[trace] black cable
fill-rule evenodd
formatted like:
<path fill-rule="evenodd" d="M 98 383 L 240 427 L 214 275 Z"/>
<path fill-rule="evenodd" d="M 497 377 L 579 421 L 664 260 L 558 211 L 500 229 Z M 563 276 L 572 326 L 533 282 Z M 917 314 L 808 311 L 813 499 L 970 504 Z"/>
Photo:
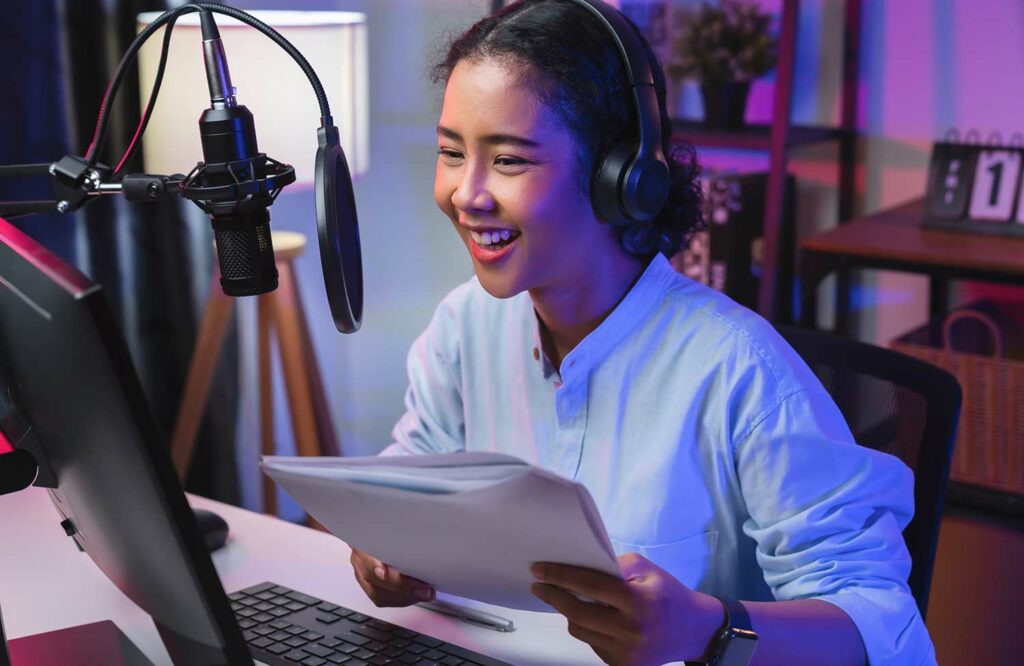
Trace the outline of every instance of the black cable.
<path fill-rule="evenodd" d="M 122 58 L 104 96 L 93 140 L 85 157 L 90 168 L 95 166 L 105 139 L 110 117 L 110 109 L 121 82 L 129 67 L 134 61 L 138 51 L 148 38 L 158 29 L 172 17 L 176 18 L 187 10 L 198 11 L 204 9 L 197 4 L 190 3 L 165 12 L 141 32 L 132 43 Z"/>
<path fill-rule="evenodd" d="M 159 64 L 147 105 L 128 150 L 116 166 L 114 172 L 115 176 L 128 164 L 137 152 L 141 143 L 141 139 L 152 115 L 158 93 L 161 86 L 170 46 L 172 31 L 178 16 L 172 16 L 166 25 Z"/>
<path fill-rule="evenodd" d="M 109 86 L 102 105 L 94 138 L 86 157 L 90 167 L 95 166 L 106 132 L 109 121 L 109 109 L 129 65 L 135 58 L 139 49 L 152 34 L 171 19 L 187 12 L 207 10 L 230 16 L 257 29 L 283 48 L 297 63 L 312 85 L 320 107 L 322 127 L 333 125 L 328 101 L 320 81 L 312 67 L 301 53 L 286 39 L 271 27 L 245 12 L 231 7 L 203 2 L 196 2 L 180 6 L 162 14 L 142 30 L 125 53 Z"/>

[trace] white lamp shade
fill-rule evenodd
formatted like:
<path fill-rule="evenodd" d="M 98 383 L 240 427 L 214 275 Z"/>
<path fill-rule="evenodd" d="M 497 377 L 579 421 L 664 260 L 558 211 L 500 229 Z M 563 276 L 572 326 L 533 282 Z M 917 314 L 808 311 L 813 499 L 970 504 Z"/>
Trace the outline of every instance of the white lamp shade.
<path fill-rule="evenodd" d="M 259 151 L 296 169 L 296 183 L 312 184 L 320 114 L 314 90 L 299 66 L 282 48 L 258 30 L 225 15 L 215 13 L 238 103 L 253 113 Z M 362 13 L 329 11 L 255 11 L 250 13 L 282 34 L 307 59 L 321 81 L 353 176 L 367 171 L 369 159 L 367 44 L 366 17 Z M 179 18 L 173 29 L 169 54 L 157 102 L 143 137 L 145 172 L 155 174 L 188 173 L 203 157 L 198 128 L 199 117 L 210 105 L 198 15 L 191 13 Z M 144 112 L 157 71 L 165 27 L 151 35 L 139 53 L 140 105 Z M 161 14 L 154 11 L 137 16 L 138 32 Z"/>

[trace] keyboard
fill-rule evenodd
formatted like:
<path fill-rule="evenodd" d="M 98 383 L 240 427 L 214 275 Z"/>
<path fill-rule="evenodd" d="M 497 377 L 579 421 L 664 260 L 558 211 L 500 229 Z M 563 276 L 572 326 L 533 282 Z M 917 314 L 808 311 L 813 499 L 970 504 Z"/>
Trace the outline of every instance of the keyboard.
<path fill-rule="evenodd" d="M 271 666 L 330 666 L 336 664 L 348 666 L 510 666 L 503 662 L 314 597 L 270 582 L 253 586 L 228 595 L 237 621 L 253 657 Z"/>

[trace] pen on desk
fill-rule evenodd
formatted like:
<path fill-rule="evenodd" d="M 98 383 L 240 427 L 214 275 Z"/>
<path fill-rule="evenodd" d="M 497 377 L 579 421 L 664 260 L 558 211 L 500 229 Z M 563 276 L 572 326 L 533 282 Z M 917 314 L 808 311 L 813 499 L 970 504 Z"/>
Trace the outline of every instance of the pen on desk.
<path fill-rule="evenodd" d="M 464 621 L 482 626 L 500 632 L 510 632 L 515 630 L 513 621 L 473 608 L 441 600 L 436 600 L 431 602 L 419 602 L 417 606 L 436 612 L 455 617 Z"/>

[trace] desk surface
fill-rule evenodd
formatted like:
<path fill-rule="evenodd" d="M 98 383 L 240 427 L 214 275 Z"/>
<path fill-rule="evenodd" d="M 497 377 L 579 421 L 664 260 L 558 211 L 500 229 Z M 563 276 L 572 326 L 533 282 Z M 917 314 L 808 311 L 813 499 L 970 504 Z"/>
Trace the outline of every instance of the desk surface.
<path fill-rule="evenodd" d="M 525 666 L 601 664 L 589 647 L 568 635 L 562 616 L 476 605 L 515 622 L 516 632 L 503 634 L 415 607 L 399 609 L 376 608 L 365 596 L 352 576 L 347 545 L 331 535 L 202 498 L 189 496 L 190 504 L 217 512 L 230 524 L 231 536 L 227 545 L 212 556 L 227 593 L 264 581 L 272 581 L 509 662 Z M 8 639 L 110 619 L 155 663 L 160 666 L 171 664 L 149 616 L 128 600 L 64 534 L 56 511 L 44 490 L 34 488 L 0 498 L 0 605 Z"/>
<path fill-rule="evenodd" d="M 929 267 L 995 273 L 1024 280 L 1024 238 L 1018 238 L 956 232 L 927 228 L 920 225 L 925 203 L 920 199 L 862 218 L 854 219 L 831 230 L 804 238 L 800 243 L 800 250 L 817 253 Z"/>

